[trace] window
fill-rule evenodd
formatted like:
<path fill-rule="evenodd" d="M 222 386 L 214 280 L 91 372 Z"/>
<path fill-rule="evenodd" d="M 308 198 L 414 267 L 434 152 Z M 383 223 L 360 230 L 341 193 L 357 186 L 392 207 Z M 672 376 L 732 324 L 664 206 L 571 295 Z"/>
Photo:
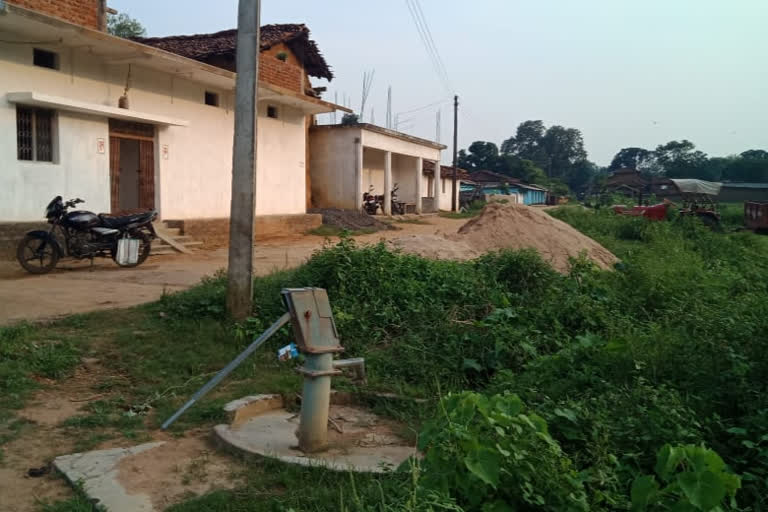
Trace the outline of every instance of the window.
<path fill-rule="evenodd" d="M 443 194 L 446 193 L 446 182 L 447 180 L 443 178 L 441 178 L 442 192 Z"/>
<path fill-rule="evenodd" d="M 32 161 L 53 162 L 54 146 L 54 114 L 52 110 L 37 109 L 17 106 L 17 156 L 19 160 Z"/>
<path fill-rule="evenodd" d="M 273 106 L 269 105 L 271 106 L 267 106 L 267 117 L 277 119 L 278 117 L 278 111 L 277 107 Z"/>
<path fill-rule="evenodd" d="M 59 69 L 59 61 L 58 54 L 50 51 L 35 48 L 33 51 L 33 63 L 35 66 L 47 68 L 57 70 L 55 69 Z"/>
<path fill-rule="evenodd" d="M 214 92 L 206 91 L 205 94 L 205 103 L 206 105 L 218 107 L 220 103 L 219 100 L 219 94 L 218 94 Z"/>

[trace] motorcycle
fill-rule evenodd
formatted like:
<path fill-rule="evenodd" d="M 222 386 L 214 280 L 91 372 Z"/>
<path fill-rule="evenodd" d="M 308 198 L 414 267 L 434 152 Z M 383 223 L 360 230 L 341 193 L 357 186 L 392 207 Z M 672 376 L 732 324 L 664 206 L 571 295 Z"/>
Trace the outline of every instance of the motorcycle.
<path fill-rule="evenodd" d="M 398 183 L 395 183 L 393 188 L 391 192 L 391 209 L 392 215 L 405 215 L 405 203 L 398 201 L 397 192 L 399 189 Z"/>
<path fill-rule="evenodd" d="M 376 215 L 379 207 L 378 196 L 373 195 L 374 187 L 371 185 L 368 192 L 363 193 L 363 207 L 366 213 L 370 215 Z"/>
<path fill-rule="evenodd" d="M 43 274 L 51 271 L 62 257 L 68 256 L 77 259 L 90 258 L 92 264 L 95 257 L 110 257 L 121 267 L 135 267 L 144 262 L 150 253 L 152 240 L 157 237 L 152 223 L 157 217 L 156 210 L 149 210 L 137 213 L 115 216 L 106 214 L 98 214 L 82 210 L 68 211 L 84 201 L 78 198 L 64 202 L 61 196 L 56 196 L 45 209 L 45 216 L 51 227 L 49 231 L 29 231 L 20 242 L 17 249 L 17 260 L 24 269 L 33 274 Z M 56 236 L 57 230 L 63 240 L 63 248 Z"/>

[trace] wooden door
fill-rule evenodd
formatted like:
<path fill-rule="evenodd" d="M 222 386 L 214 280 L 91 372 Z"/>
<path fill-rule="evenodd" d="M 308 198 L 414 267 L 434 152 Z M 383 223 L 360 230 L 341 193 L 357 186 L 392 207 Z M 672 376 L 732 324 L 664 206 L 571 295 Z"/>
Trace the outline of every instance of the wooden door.
<path fill-rule="evenodd" d="M 139 161 L 140 165 L 139 178 L 139 208 L 152 209 L 155 207 L 155 184 L 154 161 L 154 143 L 150 140 L 139 140 Z"/>
<path fill-rule="evenodd" d="M 111 213 L 116 214 L 119 210 L 120 168 L 120 138 L 112 136 L 109 139 L 109 146 L 110 155 L 109 159 L 110 165 L 110 199 Z"/>

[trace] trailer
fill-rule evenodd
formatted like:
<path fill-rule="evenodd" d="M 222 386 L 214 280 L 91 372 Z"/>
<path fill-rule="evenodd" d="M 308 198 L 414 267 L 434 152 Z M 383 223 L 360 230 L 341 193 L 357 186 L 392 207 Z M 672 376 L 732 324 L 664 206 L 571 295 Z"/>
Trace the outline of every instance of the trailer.
<path fill-rule="evenodd" d="M 744 201 L 744 225 L 749 229 L 759 232 L 768 232 L 768 202 Z"/>

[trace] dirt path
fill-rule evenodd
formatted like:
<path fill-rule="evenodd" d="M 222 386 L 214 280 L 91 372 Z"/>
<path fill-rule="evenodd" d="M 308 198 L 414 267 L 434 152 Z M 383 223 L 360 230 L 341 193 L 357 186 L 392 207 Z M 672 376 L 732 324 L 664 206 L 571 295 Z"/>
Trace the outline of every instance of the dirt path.
<path fill-rule="evenodd" d="M 91 269 L 88 262 L 66 262 L 49 275 L 35 276 L 27 274 L 14 262 L 0 262 L 0 325 L 23 321 L 39 321 L 73 314 L 106 309 L 128 307 L 157 300 L 165 293 L 182 290 L 195 285 L 205 276 L 227 267 L 227 249 L 218 249 L 213 251 L 201 251 L 189 256 L 177 255 L 152 257 L 143 265 L 134 269 L 120 269 L 111 260 L 101 259 Z M 254 249 L 255 275 L 264 275 L 277 270 L 295 267 L 306 261 L 313 252 L 322 247 L 325 238 L 317 236 L 298 236 L 293 238 L 274 240 L 258 244 Z M 397 223 L 398 230 L 384 231 L 357 237 L 358 243 L 375 243 L 382 239 L 389 239 L 409 235 L 455 233 L 464 221 L 433 216 L 425 219 L 428 224 Z"/>
<path fill-rule="evenodd" d="M 97 362 L 79 365 L 72 377 L 61 381 L 42 383 L 46 387 L 38 392 L 18 414 L 25 423 L 16 438 L 1 446 L 2 458 L 0 462 L 0 509 L 4 512 L 38 512 L 43 504 L 73 497 L 72 487 L 48 465 L 55 457 L 83 450 L 105 449 L 135 446 L 139 441 L 126 439 L 117 432 L 86 446 L 77 444 L 89 438 L 89 431 L 72 431 L 62 424 L 66 419 L 86 413 L 87 404 L 96 400 L 111 398 L 98 386 L 106 379 L 114 378 L 111 371 Z M 244 465 L 237 459 L 216 450 L 210 438 L 210 428 L 188 430 L 182 437 L 158 431 L 149 431 L 142 442 L 166 441 L 163 451 L 169 456 L 141 465 L 140 469 L 132 465 L 123 468 L 121 477 L 150 498 L 155 507 L 162 509 L 196 495 L 201 495 L 216 489 L 228 489 L 236 486 Z M 42 469 L 42 475 L 29 476 L 29 469 Z"/>

